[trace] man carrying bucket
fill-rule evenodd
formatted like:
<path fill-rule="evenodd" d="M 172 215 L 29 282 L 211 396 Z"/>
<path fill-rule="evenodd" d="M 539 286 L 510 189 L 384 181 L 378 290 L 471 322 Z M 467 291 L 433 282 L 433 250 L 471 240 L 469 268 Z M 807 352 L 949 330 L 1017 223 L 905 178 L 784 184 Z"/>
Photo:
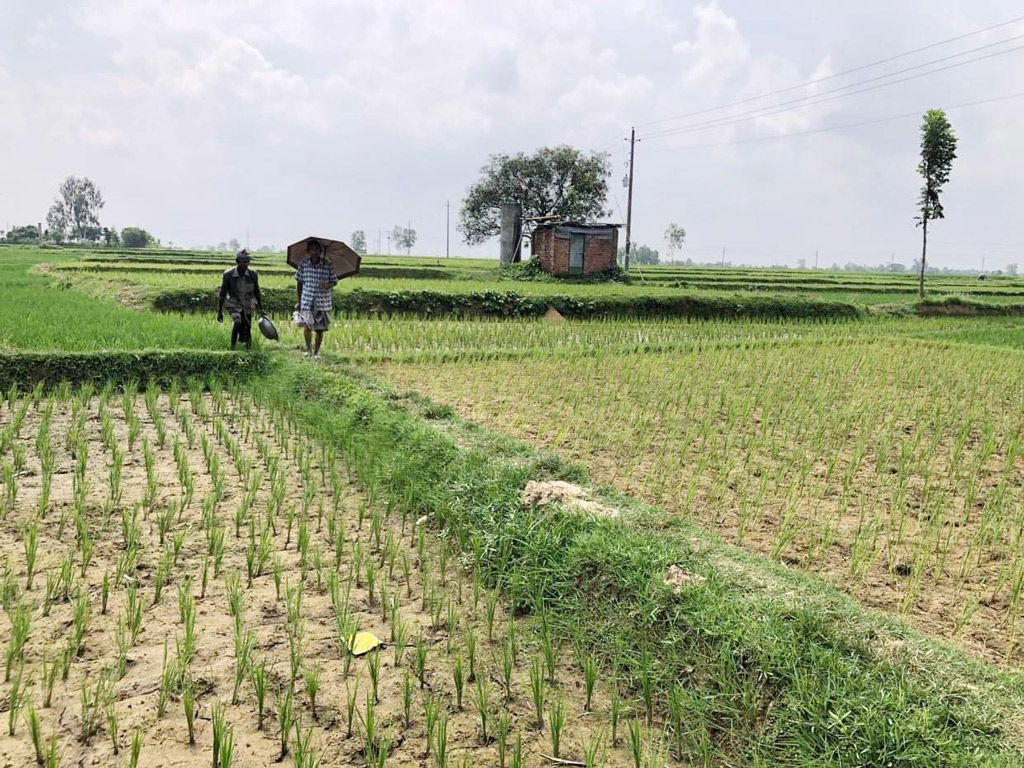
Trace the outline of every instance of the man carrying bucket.
<path fill-rule="evenodd" d="M 251 258 L 247 248 L 236 252 L 236 266 L 223 272 L 219 301 L 217 318 L 218 322 L 223 322 L 225 306 L 234 321 L 231 336 L 231 349 L 234 350 L 238 341 L 242 341 L 247 349 L 251 349 L 251 329 L 254 310 L 258 311 L 261 316 L 265 316 L 257 273 L 249 267 Z"/>

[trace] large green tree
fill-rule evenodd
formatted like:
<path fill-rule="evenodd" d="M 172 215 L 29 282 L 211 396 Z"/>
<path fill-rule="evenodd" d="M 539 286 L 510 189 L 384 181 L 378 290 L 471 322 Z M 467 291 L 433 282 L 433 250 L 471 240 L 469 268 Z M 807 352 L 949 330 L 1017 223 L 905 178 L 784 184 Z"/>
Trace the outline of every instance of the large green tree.
<path fill-rule="evenodd" d="M 945 185 L 949 179 L 952 163 L 956 156 L 957 139 L 943 110 L 933 109 L 925 113 L 921 131 L 921 158 L 918 169 L 924 180 L 919 197 L 919 214 L 916 220 L 923 231 L 922 251 L 919 276 L 919 297 L 924 298 L 924 281 L 929 220 L 944 219 L 944 211 L 941 201 L 941 194 Z"/>
<path fill-rule="evenodd" d="M 156 240 L 149 232 L 142 228 L 136 227 L 124 227 L 121 233 L 121 241 L 124 247 L 129 248 L 146 248 L 154 244 Z"/>
<path fill-rule="evenodd" d="M 99 239 L 102 235 L 98 215 L 105 203 L 97 186 L 87 177 L 68 176 L 59 187 L 58 194 L 47 215 L 47 226 L 50 237 L 58 242 L 66 240 L 91 242 Z"/>
<path fill-rule="evenodd" d="M 40 235 L 38 227 L 34 225 L 26 225 L 22 226 L 16 226 L 8 231 L 2 241 L 8 244 L 18 244 L 37 243 Z"/>
<path fill-rule="evenodd" d="M 468 244 L 479 244 L 498 234 L 500 227 L 500 207 L 502 203 L 520 203 L 524 217 L 556 216 L 561 219 L 588 222 L 611 213 L 605 208 L 611 169 L 607 153 L 585 153 L 565 145 L 541 148 L 529 155 L 524 153 L 491 155 L 481 171 L 481 178 L 470 187 L 462 204 L 459 228 Z"/>

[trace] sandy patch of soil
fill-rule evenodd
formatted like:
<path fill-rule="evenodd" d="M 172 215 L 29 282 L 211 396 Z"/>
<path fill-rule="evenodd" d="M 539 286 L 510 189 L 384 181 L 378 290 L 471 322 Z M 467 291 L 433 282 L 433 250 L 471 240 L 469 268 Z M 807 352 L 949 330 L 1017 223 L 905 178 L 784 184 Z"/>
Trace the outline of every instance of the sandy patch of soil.
<path fill-rule="evenodd" d="M 620 516 L 620 511 L 592 499 L 588 491 L 579 485 L 559 480 L 529 481 L 522 492 L 522 504 L 529 509 L 555 504 L 568 511 L 588 513 L 614 519 Z"/>

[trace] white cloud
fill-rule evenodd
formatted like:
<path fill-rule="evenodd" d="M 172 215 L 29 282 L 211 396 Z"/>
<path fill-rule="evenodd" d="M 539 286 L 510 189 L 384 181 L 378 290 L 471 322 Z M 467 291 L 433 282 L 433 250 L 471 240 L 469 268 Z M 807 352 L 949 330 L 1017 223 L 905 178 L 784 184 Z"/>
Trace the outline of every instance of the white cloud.
<path fill-rule="evenodd" d="M 685 127 L 824 90 L 835 82 L 695 117 L 644 124 L 777 90 L 1016 15 L 1012 0 L 999 0 L 984 15 L 963 6 L 954 14 L 937 13 L 926 0 L 891 5 L 880 0 L 824 8 L 808 19 L 800 8 L 748 0 L 524 0 L 507 14 L 476 0 L 236 0 L 163 2 L 159 0 L 70 0 L 59 14 L 39 5 L 0 0 L 11 21 L 0 33 L 0 218 L 36 220 L 66 173 L 92 173 L 103 188 L 112 224 L 147 224 L 167 241 L 203 243 L 238 236 L 247 226 L 280 245 L 294 230 L 389 227 L 412 217 L 427 250 L 443 245 L 443 202 L 455 203 L 489 153 L 566 142 L 586 148 L 612 147 L 616 194 L 628 125 L 637 124 L 641 133 Z M 695 253 L 703 243 L 720 251 L 721 242 L 818 242 L 834 237 L 852 251 L 877 241 L 914 242 L 917 233 L 904 219 L 916 191 L 916 127 L 912 122 L 803 138 L 690 150 L 684 148 L 798 132 L 1010 91 L 1015 72 L 1010 58 L 926 82 L 772 114 L 710 130 L 647 139 L 638 147 L 635 231 L 640 241 L 657 245 L 668 220 L 687 226 Z M 1024 145 L 1012 126 L 1021 109 L 1008 104 L 950 115 L 962 138 L 962 168 L 955 167 L 945 236 L 950 240 L 1024 242 L 1004 180 L 1006 168 L 1024 162 Z"/>

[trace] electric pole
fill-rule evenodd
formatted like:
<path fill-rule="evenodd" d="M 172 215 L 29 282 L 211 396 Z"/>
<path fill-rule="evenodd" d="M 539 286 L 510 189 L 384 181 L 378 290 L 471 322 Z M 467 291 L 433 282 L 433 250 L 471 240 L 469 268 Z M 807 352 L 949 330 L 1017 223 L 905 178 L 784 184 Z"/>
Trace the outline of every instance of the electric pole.
<path fill-rule="evenodd" d="M 816 249 L 815 256 L 814 268 L 817 269 L 818 267 L 818 263 L 819 251 L 820 250 Z"/>
<path fill-rule="evenodd" d="M 634 169 L 635 131 L 635 127 L 632 127 L 630 137 L 630 149 L 627 206 L 626 235 L 624 266 L 625 271 L 628 272 L 630 267 L 631 243 L 631 223 Z"/>
<path fill-rule="evenodd" d="M 450 258 L 450 201 L 446 201 L 446 259 Z"/>
<path fill-rule="evenodd" d="M 726 247 L 724 246 L 723 245 L 721 261 L 721 265 L 724 269 L 725 263 Z"/>

